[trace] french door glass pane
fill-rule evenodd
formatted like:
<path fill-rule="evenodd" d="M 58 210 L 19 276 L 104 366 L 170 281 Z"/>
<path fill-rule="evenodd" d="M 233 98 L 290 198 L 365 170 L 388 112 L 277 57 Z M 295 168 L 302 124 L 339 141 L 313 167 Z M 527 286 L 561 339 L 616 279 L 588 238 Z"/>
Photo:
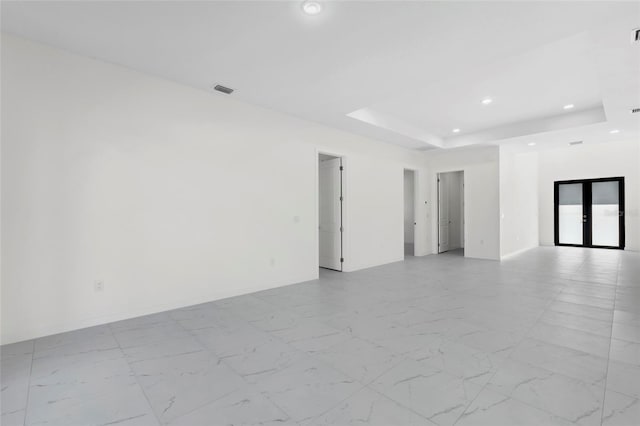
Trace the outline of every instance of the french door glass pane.
<path fill-rule="evenodd" d="M 619 246 L 619 181 L 605 181 L 603 182 L 592 182 L 592 245 L 603 246 Z"/>
<path fill-rule="evenodd" d="M 583 196 L 582 183 L 573 183 L 571 184 L 561 184 L 558 186 L 559 194 L 558 212 L 559 244 L 570 244 L 583 245 Z"/>

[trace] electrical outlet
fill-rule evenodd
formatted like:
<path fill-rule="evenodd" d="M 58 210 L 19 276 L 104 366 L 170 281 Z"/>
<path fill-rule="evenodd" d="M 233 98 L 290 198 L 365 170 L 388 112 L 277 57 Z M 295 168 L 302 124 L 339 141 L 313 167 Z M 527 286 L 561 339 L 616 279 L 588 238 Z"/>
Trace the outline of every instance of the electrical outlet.
<path fill-rule="evenodd" d="M 94 291 L 97 292 L 102 292 L 104 289 L 104 283 L 102 280 L 98 280 L 94 282 Z"/>

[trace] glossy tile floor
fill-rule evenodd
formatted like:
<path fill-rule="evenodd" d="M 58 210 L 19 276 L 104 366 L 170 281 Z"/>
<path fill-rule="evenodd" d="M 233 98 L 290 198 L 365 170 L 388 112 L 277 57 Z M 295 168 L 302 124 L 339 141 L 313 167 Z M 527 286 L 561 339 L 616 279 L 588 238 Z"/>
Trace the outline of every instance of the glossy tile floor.
<path fill-rule="evenodd" d="M 59 425 L 342 425 L 356 424 L 395 425 L 639 425 L 640 417 L 640 253 L 551 247 L 536 249 L 502 263 L 467 259 L 453 253 L 419 258 L 348 274 L 323 271 L 319 280 L 2 347 L 2 425 L 34 424 Z"/>

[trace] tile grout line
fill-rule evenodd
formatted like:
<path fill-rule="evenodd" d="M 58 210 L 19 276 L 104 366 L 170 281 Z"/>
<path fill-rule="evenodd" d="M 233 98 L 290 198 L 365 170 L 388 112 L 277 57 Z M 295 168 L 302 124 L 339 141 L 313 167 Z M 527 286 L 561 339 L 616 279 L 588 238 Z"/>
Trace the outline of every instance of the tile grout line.
<path fill-rule="evenodd" d="M 312 352 L 300 349 L 285 341 L 279 336 L 268 331 L 262 330 L 254 324 L 258 324 L 260 320 L 250 321 L 239 315 L 232 309 L 235 305 L 231 305 L 226 307 L 215 304 L 213 300 L 211 305 L 206 308 L 213 308 L 213 311 L 218 310 L 229 314 L 233 317 L 252 328 L 264 334 L 275 341 L 279 341 L 296 351 L 303 353 L 308 357 L 319 363 L 327 366 L 333 370 L 337 371 L 348 377 L 352 376 L 346 373 L 342 373 L 342 369 L 335 368 L 331 363 L 323 361 L 319 356 L 317 352 Z M 550 307 L 551 304 L 555 302 L 560 295 L 564 293 L 564 288 L 570 284 L 562 282 L 564 283 L 558 283 L 563 289 L 554 294 L 550 297 L 546 298 L 546 304 L 538 306 L 543 309 L 540 314 L 535 319 L 524 333 L 521 338 L 511 349 L 509 353 L 503 360 L 510 359 L 514 359 L 513 356 L 515 350 L 520 347 L 526 338 L 532 339 L 534 338 L 528 337 L 535 326 L 545 323 L 542 318 L 546 312 L 555 312 Z M 607 365 L 604 378 L 604 393 L 602 401 L 601 422 L 602 423 L 604 416 L 604 404 L 607 390 L 606 386 L 607 382 L 609 364 L 611 361 L 611 353 L 613 337 L 612 334 L 613 324 L 614 326 L 613 318 L 615 315 L 615 310 L 617 305 L 618 291 L 620 288 L 620 280 L 621 268 L 623 264 L 621 260 L 618 260 L 618 268 L 610 275 L 615 275 L 615 283 L 613 287 L 615 290 L 615 294 L 613 298 L 613 305 L 611 315 L 611 334 L 609 337 L 609 348 L 606 359 Z M 314 317 L 306 317 L 294 310 L 289 305 L 282 307 L 272 302 L 277 299 L 271 297 L 263 298 L 254 295 L 254 298 L 261 301 L 272 307 L 289 312 L 298 320 L 303 321 L 307 320 L 317 322 L 333 329 L 344 332 L 344 330 L 337 329 L 330 324 L 326 323 L 322 318 L 326 319 L 326 316 Z M 310 416 L 309 418 L 305 418 L 304 421 L 308 421 L 323 415 L 327 412 L 332 410 L 349 399 L 353 397 L 356 393 L 360 392 L 365 388 L 377 393 L 386 399 L 392 401 L 403 408 L 405 406 L 391 398 L 384 393 L 370 387 L 378 378 L 397 366 L 396 364 L 387 369 L 365 385 L 361 387 L 329 409 L 318 415 Z M 235 372 L 235 370 L 229 365 L 226 360 L 221 359 L 193 333 L 197 330 L 188 330 L 177 320 L 170 316 L 171 323 L 175 323 L 199 344 L 199 346 L 203 347 L 203 350 L 211 354 L 218 362 L 223 364 Z M 35 356 L 35 338 L 32 342 L 31 362 L 29 372 L 27 399 L 24 416 L 24 421 L 26 424 L 27 410 L 29 399 L 29 392 L 31 388 L 32 374 Z M 456 419 L 455 423 L 458 423 L 464 414 L 478 397 L 485 389 L 498 372 L 499 372 L 504 364 L 502 366 L 497 368 L 475 397 L 465 408 L 462 415 L 461 415 Z M 134 375 L 136 382 L 141 389 L 157 420 L 159 420 L 156 414 L 144 389 L 140 384 L 132 368 L 132 364 L 125 356 L 125 360 L 127 363 L 130 370 Z M 519 402 L 549 414 L 562 418 L 564 417 L 548 412 L 548 411 L 522 401 L 517 398 L 512 398 Z M 112 324 L 107 324 L 111 333 L 114 337 L 119 349 L 123 355 L 124 351 L 119 341 L 115 336 L 115 332 L 111 325 Z M 284 413 L 288 415 L 288 413 L 280 407 L 265 394 L 263 394 L 272 404 L 280 409 Z M 372 344 L 379 344 L 374 340 L 369 340 L 368 338 L 358 336 L 356 337 Z M 465 295 L 469 293 L 469 289 L 464 289 L 455 293 L 461 295 Z M 213 317 L 211 324 L 215 327 L 219 325 L 218 321 Z M 400 362 L 403 362 L 402 359 L 410 359 L 404 354 L 399 354 Z M 345 282 L 340 285 L 346 286 L 350 286 L 355 283 Z M 178 417 L 179 418 L 202 407 L 198 407 Z M 550 324 L 556 327 L 570 329 L 564 325 L 556 325 Z M 581 268 L 588 263 L 585 259 L 580 265 L 579 268 Z M 341 344 L 340 342 L 327 346 L 330 348 Z M 547 343 L 556 346 L 563 347 L 562 344 L 552 343 Z M 565 347 L 573 351 L 584 352 L 570 347 Z M 204 406 L 208 405 L 218 400 L 218 398 L 203 405 Z M 576 303 L 577 306 L 592 306 L 586 304 Z M 236 373 L 239 376 L 246 382 L 246 380 L 242 374 Z M 308 305 L 304 303 L 301 305 L 293 305 L 295 307 Z M 421 418 L 427 418 L 423 415 L 416 413 Z M 589 282 L 577 280 L 578 283 L 582 282 L 588 284 Z M 393 320 L 389 322 L 402 325 Z M 361 384 L 360 380 L 354 378 L 355 381 Z M 456 343 L 457 340 L 447 339 Z M 583 333 L 592 334 L 584 330 Z M 409 410 L 415 413 L 411 408 L 406 408 Z M 422 310 L 419 306 L 415 309 Z M 352 339 L 357 336 L 351 335 Z M 559 376 L 569 377 L 562 374 Z M 563 302 L 566 303 L 575 304 L 571 302 Z M 249 385 L 253 385 L 253 383 L 248 383 Z M 309 303 L 309 305 L 313 305 L 313 303 Z M 172 311 L 164 311 L 168 313 Z M 210 327 L 202 327 L 206 329 Z M 583 317 L 587 318 L 594 319 L 589 317 Z M 570 280 L 575 282 L 575 280 Z"/>
<path fill-rule="evenodd" d="M 235 374 L 239 376 L 242 381 L 249 386 L 255 385 L 246 380 L 244 376 L 238 372 L 222 358 L 221 358 L 210 349 L 205 343 L 200 340 L 198 336 L 192 332 L 196 330 L 202 330 L 208 328 L 214 328 L 212 327 L 207 327 L 195 329 L 187 329 L 180 322 L 169 315 L 171 319 L 199 344 L 203 348 L 203 352 L 207 352 L 217 360 L 217 364 L 223 364 Z M 190 414 L 227 396 L 236 391 L 236 388 L 233 391 L 229 392 L 222 396 L 206 403 L 178 416 L 175 420 Z M 248 325 L 256 330 L 260 330 L 258 328 L 253 326 L 250 322 L 245 319 L 240 317 L 233 313 L 228 311 L 221 306 L 216 305 L 215 302 L 208 302 L 213 303 L 215 307 L 243 321 Z M 268 401 L 288 416 L 289 420 L 293 420 L 290 414 L 285 410 L 269 398 L 265 396 Z M 256 389 L 257 392 L 264 396 L 263 393 Z"/>
<path fill-rule="evenodd" d="M 362 386 L 360 387 L 343 399 L 320 414 L 301 420 L 302 421 L 307 421 L 311 419 L 315 419 L 332 410 L 366 387 L 352 377 L 319 358 L 310 352 L 298 349 L 278 336 L 261 329 L 254 325 L 252 321 L 246 321 L 255 330 L 266 333 L 273 338 L 290 347 L 296 351 L 303 353 L 315 361 L 333 370 L 346 377 L 352 378 L 354 381 Z M 290 414 L 266 395 L 265 396 L 268 400 L 285 413 L 293 420 Z M 260 300 L 278 309 L 282 309 L 283 308 L 267 300 L 255 296 Z M 310 318 L 299 317 L 297 313 L 287 307 L 285 310 L 295 315 L 299 318 L 305 320 Z M 323 321 L 313 320 L 330 328 L 335 328 L 327 324 Z M 339 342 L 329 346 L 332 347 L 341 343 Z M 344 332 L 342 330 L 335 329 L 340 332 Z M 296 361 L 294 364 L 303 361 Z M 225 310 L 222 306 L 219 308 Z"/>
<path fill-rule="evenodd" d="M 303 420 L 304 421 L 312 419 L 316 419 L 331 411 L 364 389 L 376 392 L 385 398 L 414 413 L 432 423 L 429 419 L 409 408 L 399 403 L 385 394 L 370 387 L 371 383 L 401 363 L 409 359 L 404 355 L 400 355 L 401 360 L 381 373 L 367 384 L 362 384 L 360 381 L 345 373 L 341 370 L 326 362 L 313 353 L 302 351 L 316 361 L 346 376 L 351 378 L 356 382 L 362 386 L 348 396 L 326 410 L 319 414 Z M 341 332 L 345 331 L 336 328 L 322 320 L 312 319 L 312 320 Z M 377 345 L 377 343 L 364 337 L 350 335 L 353 337 L 358 338 L 369 344 Z M 258 299 L 263 301 L 276 308 L 281 309 L 281 307 L 256 296 Z M 324 349 L 329 349 L 344 342 L 338 342 Z M 292 346 L 281 339 L 277 335 L 273 337 L 290 346 Z M 297 315 L 297 312 L 293 311 L 288 308 L 285 308 L 287 311 Z M 258 330 L 263 331 L 253 324 L 249 322 L 251 326 Z M 348 286 L 350 282 L 345 282 L 344 285 Z M 308 319 L 310 318 L 300 317 L 303 319 Z M 298 348 L 292 347 L 297 350 Z"/>
<path fill-rule="evenodd" d="M 343 403 L 358 393 L 365 389 L 372 391 L 380 395 L 398 405 L 410 411 L 429 422 L 434 423 L 423 415 L 410 408 L 390 397 L 383 392 L 371 387 L 371 384 L 376 380 L 405 361 L 416 361 L 404 355 L 398 355 L 399 361 L 376 376 L 366 384 L 364 384 L 357 379 L 344 372 L 340 369 L 335 367 L 329 363 L 316 356 L 315 353 L 306 353 L 318 362 L 335 370 L 346 376 L 351 378 L 362 386 L 345 398 L 321 413 L 311 418 L 316 419 L 329 412 Z M 353 336 L 354 337 L 360 339 L 369 344 L 377 345 L 378 344 L 363 337 Z M 329 348 L 339 345 L 342 341 L 330 346 Z"/>
<path fill-rule="evenodd" d="M 317 418 L 323 415 L 337 407 L 341 404 L 349 399 L 357 393 L 368 387 L 368 385 L 363 384 L 356 379 L 318 357 L 314 353 L 299 349 L 284 340 L 280 337 L 269 332 L 261 329 L 253 323 L 257 321 L 251 321 L 238 317 L 244 321 L 253 329 L 260 332 L 268 334 L 270 337 L 291 348 L 295 351 L 302 353 L 317 362 L 343 375 L 352 379 L 361 386 L 352 393 L 329 408 L 321 413 L 317 415 L 306 418 L 300 421 L 306 421 Z M 340 332 L 345 332 L 331 326 L 323 321 L 306 317 L 302 317 L 296 312 L 287 307 L 282 307 L 275 304 L 268 300 L 263 299 L 257 296 L 253 296 L 259 300 L 266 303 L 275 308 L 279 309 L 283 309 L 288 312 L 295 315 L 298 319 L 315 321 L 321 324 Z M 284 412 L 290 419 L 295 421 L 288 412 L 281 407 L 268 396 L 263 394 L 269 401 Z M 224 362 L 230 369 L 240 375 L 245 382 L 249 385 L 255 385 L 246 381 L 243 375 L 237 372 L 221 358 L 220 362 Z M 232 312 L 228 312 L 227 309 L 221 306 L 216 306 L 217 308 L 234 315 Z M 327 349 L 338 345 L 343 342 L 338 342 L 326 348 Z M 395 366 L 394 365 L 375 378 L 379 377 Z M 195 335 L 193 337 L 201 344 L 206 347 Z M 364 342 L 374 343 L 366 339 L 361 338 Z M 193 335 L 189 330 L 185 330 L 191 335 Z M 303 360 L 299 360 L 292 365 L 294 365 Z"/>
<path fill-rule="evenodd" d="M 354 378 L 358 383 L 363 385 L 362 387 L 348 397 L 338 403 L 322 413 L 313 418 L 317 418 L 327 413 L 349 399 L 357 393 L 365 389 L 372 391 L 382 396 L 388 400 L 410 411 L 425 420 L 435 425 L 437 424 L 423 415 L 417 412 L 412 408 L 407 406 L 392 398 L 382 391 L 376 389 L 371 386 L 375 381 L 405 361 L 409 361 L 418 362 L 402 353 L 401 355 L 398 355 L 399 361 L 376 376 L 365 384 Z M 312 357 L 338 371 L 342 372 L 341 370 L 331 365 L 316 357 L 315 355 L 311 354 Z M 381 346 L 377 343 L 369 340 L 363 337 L 355 336 L 354 337 L 362 340 L 370 344 Z M 349 377 L 353 377 L 346 373 L 342 373 Z M 342 342 L 334 344 L 331 347 L 338 345 Z M 383 346 L 384 348 L 389 349 Z"/>
<path fill-rule="evenodd" d="M 396 364 L 388 368 L 377 376 L 367 384 L 363 384 L 357 379 L 321 359 L 313 353 L 301 350 L 291 345 L 279 337 L 259 328 L 252 323 L 256 321 L 248 321 L 241 318 L 255 330 L 266 333 L 273 338 L 290 347 L 305 354 L 315 361 L 343 375 L 352 379 L 361 386 L 346 397 L 319 414 L 302 420 L 307 421 L 311 419 L 316 419 L 336 408 L 359 392 L 366 388 L 375 392 L 403 407 L 408 409 L 428 421 L 432 422 L 422 415 L 390 398 L 385 394 L 369 387 L 371 383 L 392 369 L 396 367 L 399 363 L 410 359 L 403 355 L 399 356 L 403 358 Z M 303 317 L 301 317 L 294 311 L 287 307 L 283 308 L 297 317 L 304 320 L 309 319 L 335 329 L 334 327 L 320 320 Z M 277 309 L 283 309 L 282 307 L 277 305 L 270 301 L 254 296 L 258 299 Z M 289 413 L 283 409 L 270 398 L 266 396 L 269 401 L 279 408 L 291 418 Z M 360 339 L 370 344 L 377 344 L 377 343 L 363 337 L 353 336 Z M 327 349 L 338 345 L 343 342 L 338 342 L 325 349 Z M 218 306 L 219 309 L 226 311 L 225 307 Z M 344 330 L 336 329 L 337 331 L 344 332 Z M 195 335 L 197 341 L 202 344 Z M 349 285 L 348 281 L 345 285 Z M 234 368 L 230 368 L 235 372 Z"/>
<path fill-rule="evenodd" d="M 369 386 L 370 384 L 363 387 L 370 391 L 372 391 L 380 395 L 386 399 L 411 412 L 419 417 L 419 418 L 424 419 L 434 426 L 438 424 L 426 417 L 422 414 L 416 411 L 412 408 L 392 398 L 383 392 Z M 389 371 L 388 369 L 385 373 Z"/>
<path fill-rule="evenodd" d="M 523 335 L 520 341 L 515 345 L 514 344 L 514 349 L 522 343 L 529 335 L 531 331 L 540 321 L 542 317 L 548 309 L 551 304 L 556 300 L 559 294 L 556 295 L 548 301 L 544 308 L 533 323 Z M 483 386 L 474 399 L 467 405 L 465 407 L 464 411 L 458 417 L 453 424 L 453 426 L 459 422 L 467 411 L 468 409 L 486 388 L 488 385 L 498 372 L 502 366 L 499 366 L 488 380 Z M 524 403 L 525 404 L 534 408 L 552 415 L 556 416 L 556 415 L 547 411 L 531 405 L 527 403 Z M 510 360 L 513 353 L 513 349 L 506 358 Z M 519 402 L 523 403 L 522 401 L 515 399 Z M 508 398 L 513 399 L 510 395 Z"/>
<path fill-rule="evenodd" d="M 602 425 L 604 418 L 604 410 L 605 406 L 607 389 L 608 373 L 610 363 L 611 355 L 611 351 L 613 336 L 613 331 L 615 312 L 619 282 L 619 269 L 623 259 L 619 259 L 618 264 L 616 271 L 616 281 L 614 301 L 612 310 L 611 323 L 611 334 L 609 340 L 609 349 L 607 359 L 607 366 L 605 372 L 605 377 L 603 394 L 602 403 L 601 418 L 600 423 Z"/>
<path fill-rule="evenodd" d="M 165 311 L 171 322 L 174 323 L 195 340 L 202 348 L 201 352 L 206 352 L 213 356 L 217 361 L 218 364 L 224 362 L 213 353 L 195 336 L 174 318 L 170 314 L 173 310 L 169 311 Z M 143 387 L 139 382 L 136 374 L 131 365 L 136 362 L 129 362 L 124 356 L 133 374 L 152 410 L 160 425 L 165 425 L 170 422 L 164 422 L 159 419 Z M 228 392 L 221 396 L 196 407 L 176 417 L 172 422 L 195 411 L 219 400 L 229 395 L 235 391 L 235 390 Z M 166 356 L 169 357 L 175 357 L 186 354 L 177 354 Z M 148 360 L 161 359 L 159 358 L 149 358 Z M 224 365 L 230 368 L 232 368 L 225 363 Z M 235 370 L 231 369 L 234 372 L 235 374 Z M 140 361 L 146 361 L 145 359 Z M 178 308 L 177 310 L 182 308 Z"/>
<path fill-rule="evenodd" d="M 546 312 L 549 310 L 549 306 L 562 294 L 562 290 L 560 290 L 556 295 L 555 293 L 554 297 L 549 299 L 544 308 L 533 323 L 531 327 L 529 328 L 527 332 L 524 333 L 522 339 L 515 345 L 513 346 L 515 347 L 521 344 L 527 337 L 530 331 L 539 323 L 541 323 L 541 318 L 544 314 Z M 473 402 L 480 394 L 485 388 L 498 371 L 499 369 L 498 367 L 494 373 L 491 378 L 487 381 L 478 394 L 465 408 L 465 410 L 456 421 L 456 423 L 458 422 L 464 413 Z M 539 410 L 548 414 L 562 418 L 564 417 L 560 416 L 559 416 L 555 414 L 534 406 L 528 403 L 515 398 L 513 398 L 519 402 L 531 407 L 537 410 Z M 387 396 L 383 392 L 382 395 L 400 405 L 404 407 L 404 405 Z M 578 269 L 582 267 L 587 261 L 585 260 L 583 261 L 582 261 L 578 267 Z M 588 284 L 590 284 L 591 283 L 581 280 L 569 280 L 571 281 L 580 282 L 584 282 Z M 365 386 L 369 389 L 379 393 L 378 391 L 369 387 L 370 383 L 369 384 Z M 559 375 L 565 377 L 576 380 L 570 376 L 566 376 L 562 374 Z M 362 339 L 371 343 L 375 343 L 365 338 Z M 581 352 L 584 352 L 571 348 L 567 348 L 572 350 L 574 351 Z M 549 371 L 553 374 L 559 374 L 557 373 L 556 373 Z M 510 354 L 507 358 L 511 358 Z M 394 367 L 390 367 L 388 371 Z M 583 304 L 575 304 L 578 305 L 585 305 Z M 596 307 L 596 308 L 603 309 L 603 308 Z M 562 327 L 568 329 L 570 329 L 566 327 Z M 424 416 L 420 415 L 420 416 L 424 418 Z M 422 310 L 423 309 L 417 308 L 418 309 Z M 597 283 L 592 283 L 595 284 L 599 284 Z M 570 302 L 565 302 L 568 303 L 572 303 Z M 591 318 L 589 317 L 584 317 L 587 318 Z M 414 411 L 410 409 L 412 412 Z M 565 420 L 569 420 L 571 419 L 567 419 Z M 591 305 L 586 305 L 589 306 Z M 588 333 L 591 334 L 593 333 Z M 529 363 L 524 363 L 527 364 Z"/>
<path fill-rule="evenodd" d="M 137 375 L 133 369 L 119 341 L 115 335 L 114 331 L 111 325 L 112 323 L 107 324 L 107 325 L 122 354 L 124 361 L 126 362 L 130 372 L 133 376 L 136 383 L 140 389 L 146 400 L 148 404 L 150 409 L 153 414 L 159 425 L 164 424 L 160 420 L 144 388 L 139 381 Z"/>
<path fill-rule="evenodd" d="M 31 358 L 29 373 L 28 385 L 27 388 L 27 397 L 25 403 L 24 415 L 23 420 L 23 425 L 26 425 L 29 403 L 31 387 L 31 383 L 33 367 L 33 363 L 35 354 L 35 345 L 36 339 L 33 339 L 32 343 Z"/>

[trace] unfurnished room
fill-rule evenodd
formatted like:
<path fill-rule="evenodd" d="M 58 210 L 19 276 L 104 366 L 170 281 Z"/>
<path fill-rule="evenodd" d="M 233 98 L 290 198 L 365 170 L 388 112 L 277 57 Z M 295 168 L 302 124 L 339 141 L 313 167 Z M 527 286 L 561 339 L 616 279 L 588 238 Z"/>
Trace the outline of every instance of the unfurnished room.
<path fill-rule="evenodd" d="M 640 1 L 351 1 L 347 0 L 229 1 L 56 1 L 0 0 L 0 234 L 0 402 L 2 426 L 268 426 L 365 425 L 392 426 L 640 426 Z"/>

